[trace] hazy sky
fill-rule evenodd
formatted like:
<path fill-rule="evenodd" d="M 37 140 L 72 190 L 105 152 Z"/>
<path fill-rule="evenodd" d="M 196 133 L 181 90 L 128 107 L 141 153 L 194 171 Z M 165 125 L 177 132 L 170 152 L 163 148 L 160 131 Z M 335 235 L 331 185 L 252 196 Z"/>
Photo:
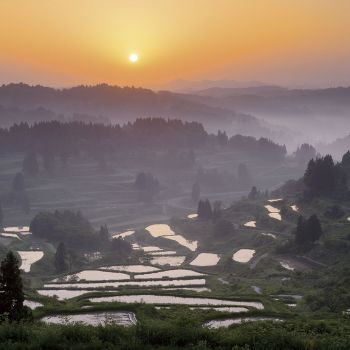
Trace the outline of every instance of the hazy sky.
<path fill-rule="evenodd" d="M 82 83 L 96 83 L 105 82 L 113 84 L 154 86 L 176 79 L 214 79 L 259 80 L 281 84 L 314 86 L 329 85 L 350 85 L 350 0 L 108 0 L 0 0 L 0 83 L 20 81 L 58 86 L 67 86 Z M 139 55 L 139 62 L 131 63 L 128 59 L 129 54 L 134 52 Z"/>

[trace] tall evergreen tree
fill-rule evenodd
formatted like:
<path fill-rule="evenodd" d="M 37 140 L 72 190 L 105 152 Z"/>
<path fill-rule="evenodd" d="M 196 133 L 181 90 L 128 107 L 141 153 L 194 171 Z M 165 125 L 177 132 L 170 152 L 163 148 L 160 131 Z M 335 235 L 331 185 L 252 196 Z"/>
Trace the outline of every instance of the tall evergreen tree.
<path fill-rule="evenodd" d="M 205 220 L 209 220 L 212 219 L 213 216 L 212 209 L 210 202 L 207 198 L 206 200 L 200 200 L 198 204 L 198 208 L 197 213 L 198 213 L 198 217 Z"/>
<path fill-rule="evenodd" d="M 110 241 L 109 240 L 110 235 L 108 230 L 107 225 L 102 225 L 100 228 L 99 232 L 99 236 L 100 236 L 102 242 Z"/>
<path fill-rule="evenodd" d="M 58 273 L 62 273 L 66 271 L 67 271 L 68 267 L 67 260 L 67 255 L 65 245 L 62 241 L 58 246 L 55 255 L 55 264 L 56 272 Z"/>
<path fill-rule="evenodd" d="M 297 245 L 301 245 L 306 241 L 305 236 L 305 222 L 303 216 L 299 216 L 295 233 L 295 242 Z"/>
<path fill-rule="evenodd" d="M 341 163 L 344 167 L 350 168 L 350 151 L 348 151 L 343 155 Z"/>
<path fill-rule="evenodd" d="M 295 159 L 300 163 L 303 164 L 305 164 L 312 159 L 316 157 L 316 150 L 312 145 L 305 143 L 298 147 L 298 148 L 294 154 Z"/>
<path fill-rule="evenodd" d="M 0 268 L 0 288 L 1 292 L 0 305 L 0 314 L 7 314 L 10 320 L 19 320 L 27 316 L 27 308 L 23 305 L 24 299 L 22 280 L 20 275 L 19 264 L 18 260 L 12 251 L 10 251 L 5 258 L 1 263 Z"/>
<path fill-rule="evenodd" d="M 307 190 L 305 194 L 312 197 L 322 195 L 326 195 L 343 194 L 347 189 L 347 178 L 342 164 L 336 164 L 335 166 L 333 159 L 329 154 L 324 157 L 318 158 L 316 160 L 312 159 L 310 161 L 304 175 L 303 180 Z"/>
<path fill-rule="evenodd" d="M 259 192 L 256 187 L 257 186 L 253 186 L 249 194 L 248 195 L 248 199 L 251 200 L 256 200 L 259 196 Z"/>
<path fill-rule="evenodd" d="M 321 225 L 317 215 L 312 215 L 306 220 L 301 216 L 299 217 L 295 234 L 295 243 L 300 246 L 304 245 L 308 245 L 313 243 L 317 241 L 321 237 L 323 233 Z"/>
<path fill-rule="evenodd" d="M 313 214 L 308 220 L 306 226 L 306 230 L 308 235 L 308 239 L 310 242 L 314 242 L 318 240 L 322 235 L 323 233 L 320 222 L 317 216 L 318 215 Z"/>
<path fill-rule="evenodd" d="M 217 219 L 221 218 L 222 213 L 221 204 L 223 204 L 219 201 L 215 201 L 213 205 L 212 212 L 212 219 L 215 220 L 219 220 Z"/>

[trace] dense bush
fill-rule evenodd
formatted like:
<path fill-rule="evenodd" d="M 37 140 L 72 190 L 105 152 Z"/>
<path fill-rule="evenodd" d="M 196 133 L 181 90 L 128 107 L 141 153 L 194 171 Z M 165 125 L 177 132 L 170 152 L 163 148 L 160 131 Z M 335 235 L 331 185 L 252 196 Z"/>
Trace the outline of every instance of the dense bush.
<path fill-rule="evenodd" d="M 344 319 L 337 321 L 331 321 L 327 323 L 321 321 L 315 322 L 257 323 L 249 323 L 227 329 L 209 330 L 196 325 L 192 321 L 176 320 L 170 323 L 155 321 L 149 324 L 126 328 L 110 325 L 103 327 L 94 327 L 78 325 L 64 326 L 50 326 L 38 323 L 30 324 L 10 324 L 5 322 L 0 325 L 0 349 L 12 350 L 38 349 L 54 350 L 67 349 L 92 349 L 96 350 L 103 349 L 133 349 L 137 350 L 146 349 L 203 349 L 230 350 L 234 349 L 253 350 L 348 350 L 350 346 L 350 327 L 349 320 Z"/>

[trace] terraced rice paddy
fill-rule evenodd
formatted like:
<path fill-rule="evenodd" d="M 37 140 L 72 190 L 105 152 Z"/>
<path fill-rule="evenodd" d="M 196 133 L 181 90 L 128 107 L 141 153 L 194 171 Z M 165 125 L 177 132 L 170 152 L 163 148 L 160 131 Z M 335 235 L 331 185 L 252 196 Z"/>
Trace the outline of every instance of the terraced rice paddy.
<path fill-rule="evenodd" d="M 16 233 L 22 233 L 29 232 L 30 229 L 29 226 L 15 226 L 13 227 L 5 227 L 4 230 L 5 232 Z"/>
<path fill-rule="evenodd" d="M 250 261 L 255 253 L 255 250 L 251 249 L 241 249 L 234 253 L 232 259 L 237 262 L 244 263 L 246 263 Z"/>
<path fill-rule="evenodd" d="M 186 239 L 181 235 L 173 235 L 171 236 L 164 236 L 164 238 L 176 241 L 179 244 L 187 248 L 192 251 L 196 251 L 198 246 L 198 241 L 191 241 Z"/>
<path fill-rule="evenodd" d="M 163 249 L 157 246 L 144 246 L 142 247 L 143 246 L 139 247 L 145 252 L 152 252 L 163 251 Z"/>
<path fill-rule="evenodd" d="M 262 235 L 270 237 L 274 239 L 278 238 L 276 236 L 276 235 L 269 233 L 261 233 Z"/>
<path fill-rule="evenodd" d="M 20 240 L 19 236 L 15 233 L 9 233 L 3 232 L 5 233 L 1 233 L 1 236 L 7 238 L 11 238 Z"/>
<path fill-rule="evenodd" d="M 52 281 L 53 282 L 77 281 L 83 281 L 81 280 L 90 281 L 105 281 L 109 280 L 112 281 L 116 281 L 129 280 L 130 278 L 131 277 L 127 274 L 118 272 L 113 272 L 97 270 L 85 270 L 80 272 L 62 277 L 59 278 Z"/>
<path fill-rule="evenodd" d="M 282 220 L 281 214 L 279 213 L 271 213 L 267 214 L 272 218 L 280 221 Z"/>
<path fill-rule="evenodd" d="M 23 303 L 23 305 L 28 307 L 33 310 L 39 307 L 41 307 L 44 305 L 41 303 L 29 300 L 25 300 Z"/>
<path fill-rule="evenodd" d="M 133 230 L 129 230 L 121 233 L 119 233 L 112 235 L 113 240 L 114 239 L 121 238 L 125 239 L 124 238 L 132 235 L 136 232 Z"/>
<path fill-rule="evenodd" d="M 58 300 L 62 300 L 74 298 L 82 295 L 87 293 L 91 293 L 95 291 L 91 290 L 80 290 L 60 289 L 39 289 L 41 290 L 37 290 L 38 294 L 49 297 L 57 297 Z M 103 292 L 114 292 L 112 291 L 104 290 Z"/>
<path fill-rule="evenodd" d="M 210 328 L 215 329 L 224 327 L 226 328 L 234 324 L 240 324 L 244 322 L 248 322 L 269 321 L 280 322 L 284 320 L 282 320 L 277 318 L 267 317 L 247 317 L 243 318 L 236 318 L 230 319 L 216 320 L 212 320 L 205 323 L 204 326 Z"/>
<path fill-rule="evenodd" d="M 17 251 L 17 252 L 20 256 L 21 260 L 21 264 L 20 269 L 24 271 L 25 272 L 30 272 L 32 264 L 33 264 L 41 259 L 44 255 L 45 254 L 41 251 Z"/>
<path fill-rule="evenodd" d="M 187 218 L 192 219 L 194 219 L 198 217 L 198 214 L 196 213 L 192 213 L 194 214 L 189 214 L 187 217 Z"/>
<path fill-rule="evenodd" d="M 174 267 L 181 266 L 184 262 L 186 258 L 185 256 L 156 256 L 158 257 L 153 257 L 150 261 L 150 263 L 154 265 L 165 266 L 170 266 Z"/>
<path fill-rule="evenodd" d="M 281 221 L 282 219 L 280 214 L 280 210 L 279 209 L 274 207 L 270 205 L 265 205 L 265 208 L 268 210 L 269 214 L 268 213 L 269 217 L 270 217 L 277 220 Z"/>
<path fill-rule="evenodd" d="M 190 265 L 195 266 L 216 266 L 220 259 L 220 257 L 218 254 L 208 253 L 200 253 L 190 264 Z"/>
<path fill-rule="evenodd" d="M 77 314 L 51 315 L 42 318 L 41 321 L 50 324 L 62 324 L 83 323 L 83 324 L 95 326 L 107 324 L 116 324 L 124 326 L 131 326 L 137 323 L 135 314 L 131 312 L 123 311 L 109 311 L 107 312 L 100 312 Z"/>
<path fill-rule="evenodd" d="M 256 228 L 256 221 L 249 221 L 248 223 L 247 221 L 244 225 L 245 227 Z"/>
<path fill-rule="evenodd" d="M 160 269 L 156 267 L 152 266 L 142 265 L 116 265 L 112 266 L 109 266 L 101 267 L 98 269 L 105 270 L 118 271 L 122 272 L 133 273 L 145 273 L 159 271 Z"/>
<path fill-rule="evenodd" d="M 205 285 L 206 282 L 205 279 L 176 279 L 172 280 L 162 280 L 140 281 L 129 281 L 111 282 L 107 281 L 101 282 L 95 282 L 87 283 L 83 282 L 75 283 L 53 283 L 45 284 L 43 288 L 52 289 L 89 289 L 110 288 L 129 287 L 133 288 L 138 287 L 157 287 L 186 286 L 192 286 Z"/>
<path fill-rule="evenodd" d="M 155 251 L 157 252 L 152 252 L 148 253 L 148 255 L 153 256 L 162 256 L 175 255 L 178 253 L 175 251 Z"/>
<path fill-rule="evenodd" d="M 290 263 L 282 261 L 280 261 L 280 265 L 284 268 L 291 271 L 294 271 L 295 269 Z"/>
<path fill-rule="evenodd" d="M 293 205 L 289 207 L 295 212 L 299 212 L 299 207 L 298 209 L 297 205 Z"/>
<path fill-rule="evenodd" d="M 188 277 L 195 277 L 204 276 L 204 274 L 195 271 L 182 269 L 177 269 L 175 270 L 170 270 L 151 273 L 135 275 L 134 278 L 137 279 L 162 279 L 167 278 L 172 279 Z"/>
<path fill-rule="evenodd" d="M 175 235 L 175 232 L 171 229 L 169 225 L 163 224 L 154 224 L 144 228 L 154 237 L 159 237 L 166 236 Z"/>
<path fill-rule="evenodd" d="M 146 229 L 152 236 L 156 238 L 161 237 L 175 241 L 179 244 L 187 248 L 192 251 L 194 251 L 197 249 L 198 243 L 197 241 L 190 241 L 186 239 L 181 235 L 177 234 L 171 229 L 169 225 L 163 224 L 155 224 L 147 227 L 146 228 Z"/>
<path fill-rule="evenodd" d="M 92 302 L 111 302 L 134 303 L 142 303 L 158 305 L 174 305 L 209 306 L 207 305 L 216 306 L 236 306 L 249 307 L 261 310 L 265 308 L 261 302 L 243 301 L 237 301 L 220 299 L 208 298 L 181 297 L 177 296 L 157 295 L 124 295 L 101 297 L 96 297 L 88 299 Z"/>

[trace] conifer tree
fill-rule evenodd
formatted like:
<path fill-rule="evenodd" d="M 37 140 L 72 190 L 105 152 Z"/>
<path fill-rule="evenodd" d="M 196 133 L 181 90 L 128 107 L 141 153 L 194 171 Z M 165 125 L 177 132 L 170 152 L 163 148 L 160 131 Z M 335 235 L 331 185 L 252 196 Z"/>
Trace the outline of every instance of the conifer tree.
<path fill-rule="evenodd" d="M 56 271 L 57 273 L 61 273 L 67 271 L 68 267 L 67 261 L 67 257 L 65 245 L 62 241 L 58 246 L 55 255 L 55 265 Z"/>
<path fill-rule="evenodd" d="M 1 292 L 0 305 L 0 314 L 7 314 L 10 321 L 19 320 L 29 315 L 28 314 L 27 308 L 23 305 L 24 299 L 22 280 L 20 275 L 19 264 L 18 260 L 12 251 L 7 253 L 5 259 L 1 262 L 0 269 L 0 288 Z"/>

